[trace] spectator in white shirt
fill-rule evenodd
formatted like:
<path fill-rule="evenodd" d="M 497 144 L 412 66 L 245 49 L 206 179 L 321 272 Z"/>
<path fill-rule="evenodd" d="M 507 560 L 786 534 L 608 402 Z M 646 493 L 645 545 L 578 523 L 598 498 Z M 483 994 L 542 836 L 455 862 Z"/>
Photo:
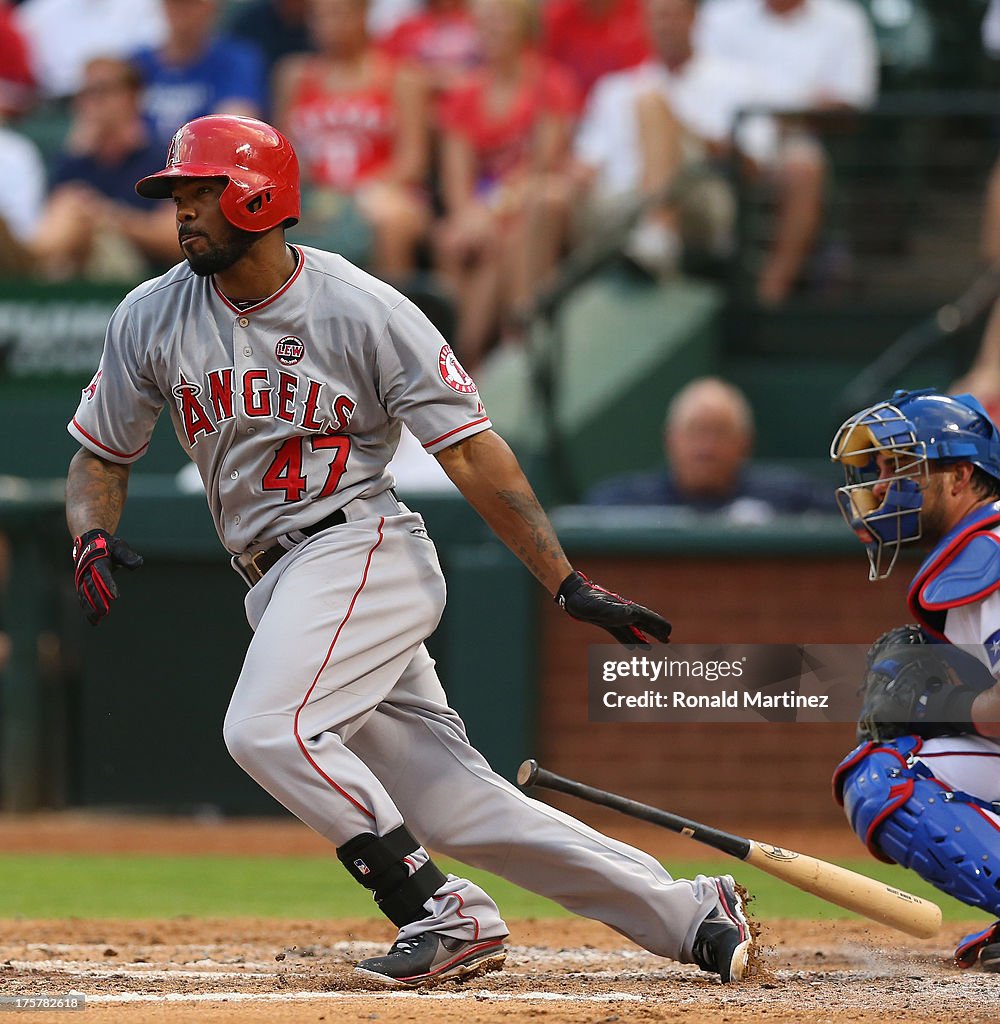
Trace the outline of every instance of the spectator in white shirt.
<path fill-rule="evenodd" d="M 0 276 L 23 276 L 32 269 L 30 242 L 40 218 L 45 195 L 45 170 L 40 154 L 32 141 L 0 123 L 0 179 L 6 184 L 0 195 Z"/>
<path fill-rule="evenodd" d="M 878 80 L 878 53 L 873 31 L 862 8 L 853 0 L 707 0 L 700 12 L 695 37 L 698 48 L 708 54 L 752 63 L 756 73 L 766 82 L 769 105 L 786 112 L 839 109 L 863 109 L 876 100 Z M 825 159 L 818 141 L 799 126 L 787 131 L 777 172 L 780 198 L 774 244 L 758 283 L 758 298 L 767 305 L 783 302 L 795 284 L 812 247 L 821 220 Z"/>
<path fill-rule="evenodd" d="M 581 226 L 592 231 L 622 215 L 639 200 L 661 194 L 672 184 L 676 202 L 654 208 L 642 217 L 628 239 L 625 253 L 656 276 L 667 276 L 675 267 L 682 243 L 709 255 L 722 256 L 729 251 L 734 210 L 731 194 L 721 175 L 709 173 L 713 159 L 728 155 L 739 109 L 766 101 L 765 86 L 746 63 L 710 56 L 693 48 L 692 37 L 698 0 L 645 0 L 645 12 L 654 58 L 638 67 L 599 78 L 592 92 L 573 146 L 579 175 L 586 195 Z M 756 164 L 768 163 L 774 158 L 776 138 L 774 122 L 758 117 L 740 133 L 737 142 L 742 157 Z"/>
<path fill-rule="evenodd" d="M 45 96 L 63 98 L 75 95 L 81 87 L 84 67 L 90 59 L 100 56 L 126 56 L 144 46 L 157 46 L 165 39 L 166 27 L 160 0 L 25 0 L 15 10 L 15 20 L 29 45 L 36 79 Z"/>
<path fill-rule="evenodd" d="M 708 54 L 751 62 L 759 74 L 769 79 L 776 106 L 788 111 L 845 107 L 864 108 L 876 100 L 878 56 L 873 30 L 861 6 L 853 0 L 706 0 L 700 11 L 696 31 L 697 46 Z"/>

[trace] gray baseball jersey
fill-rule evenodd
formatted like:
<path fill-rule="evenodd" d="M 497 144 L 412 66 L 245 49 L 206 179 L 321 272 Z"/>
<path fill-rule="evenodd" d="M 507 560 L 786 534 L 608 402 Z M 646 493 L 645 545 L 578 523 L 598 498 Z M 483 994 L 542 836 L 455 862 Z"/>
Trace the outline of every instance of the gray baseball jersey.
<path fill-rule="evenodd" d="M 232 553 L 311 525 L 357 497 L 370 497 L 393 486 L 386 467 L 398 444 L 401 420 L 431 453 L 491 426 L 474 384 L 435 328 L 409 299 L 336 255 L 310 248 L 294 247 L 299 261 L 293 276 L 278 293 L 247 309 L 236 308 L 215 286 L 214 278 L 197 277 L 185 263 L 130 292 L 110 321 L 100 369 L 84 393 L 68 431 L 83 445 L 109 461 L 129 463 L 141 458 L 165 402 L 178 438 L 199 469 L 219 536 Z"/>
<path fill-rule="evenodd" d="M 460 717 L 451 709 L 424 643 L 442 615 L 446 591 L 435 549 L 420 517 L 395 500 L 387 467 L 404 421 L 429 452 L 436 452 L 491 426 L 473 383 L 437 332 L 411 302 L 336 255 L 297 247 L 298 268 L 279 293 L 241 310 L 184 264 L 129 293 L 113 316 L 100 369 L 84 393 L 69 430 L 85 447 L 111 462 L 129 463 L 141 457 L 163 404 L 167 404 L 180 442 L 200 469 L 220 537 L 233 554 L 280 536 L 284 552 L 248 592 L 245 609 L 254 632 L 223 728 L 232 757 L 270 794 L 338 848 L 361 834 L 385 835 L 405 821 L 418 840 L 556 900 L 575 912 L 603 921 L 655 953 L 690 961 L 696 928 L 720 903 L 713 879 L 674 880 L 654 859 L 522 794 L 496 774 L 469 743 Z M 469 879 L 453 876 L 422 905 L 428 915 L 404 926 L 401 938 L 429 930 L 468 940 L 492 939 L 508 931 L 492 898 Z M 343 508 L 345 522 L 307 537 L 298 532 Z M 428 858 L 423 846 L 405 861 L 413 871 Z"/>

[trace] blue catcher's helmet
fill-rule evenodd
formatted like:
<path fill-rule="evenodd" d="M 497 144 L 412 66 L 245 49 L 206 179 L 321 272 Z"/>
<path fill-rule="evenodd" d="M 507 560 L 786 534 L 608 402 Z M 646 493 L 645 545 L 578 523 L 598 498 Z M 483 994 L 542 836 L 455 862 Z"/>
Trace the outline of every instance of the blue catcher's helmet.
<path fill-rule="evenodd" d="M 920 511 L 923 500 L 923 486 L 929 475 L 929 462 L 969 462 L 1000 481 L 1000 434 L 978 401 L 971 395 L 947 396 L 930 389 L 913 391 L 896 391 L 891 400 L 874 405 L 850 417 L 838 430 L 831 446 L 831 458 L 845 467 L 846 485 L 837 490 L 837 500 L 843 516 L 868 549 L 871 580 L 886 578 L 893 569 L 901 545 L 921 539 Z"/>

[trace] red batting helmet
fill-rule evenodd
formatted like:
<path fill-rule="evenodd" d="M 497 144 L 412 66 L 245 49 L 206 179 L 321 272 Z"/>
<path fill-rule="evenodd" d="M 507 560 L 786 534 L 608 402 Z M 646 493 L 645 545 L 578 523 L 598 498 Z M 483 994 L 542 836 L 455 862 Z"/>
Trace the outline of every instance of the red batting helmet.
<path fill-rule="evenodd" d="M 220 198 L 220 209 L 234 227 L 254 232 L 263 232 L 278 226 L 290 227 L 298 221 L 300 212 L 299 171 L 297 158 L 289 141 L 272 126 L 253 118 L 231 115 L 208 115 L 188 122 L 177 131 L 170 144 L 164 169 L 140 180 L 135 187 L 137 194 L 147 198 L 163 199 L 171 197 L 174 179 L 224 176 L 229 181 Z"/>

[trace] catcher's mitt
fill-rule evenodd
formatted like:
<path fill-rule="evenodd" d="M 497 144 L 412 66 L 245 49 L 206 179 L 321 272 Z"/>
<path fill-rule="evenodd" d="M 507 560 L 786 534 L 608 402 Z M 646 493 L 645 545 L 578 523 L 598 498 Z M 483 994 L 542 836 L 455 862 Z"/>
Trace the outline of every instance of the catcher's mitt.
<path fill-rule="evenodd" d="M 883 741 L 918 732 L 913 723 L 920 713 L 920 702 L 944 687 L 953 685 L 949 675 L 950 665 L 917 625 L 905 625 L 889 630 L 877 639 L 867 653 L 867 671 L 859 691 L 863 699 L 857 730 L 857 741 Z M 955 732 L 955 727 L 942 722 L 939 734 Z"/>

